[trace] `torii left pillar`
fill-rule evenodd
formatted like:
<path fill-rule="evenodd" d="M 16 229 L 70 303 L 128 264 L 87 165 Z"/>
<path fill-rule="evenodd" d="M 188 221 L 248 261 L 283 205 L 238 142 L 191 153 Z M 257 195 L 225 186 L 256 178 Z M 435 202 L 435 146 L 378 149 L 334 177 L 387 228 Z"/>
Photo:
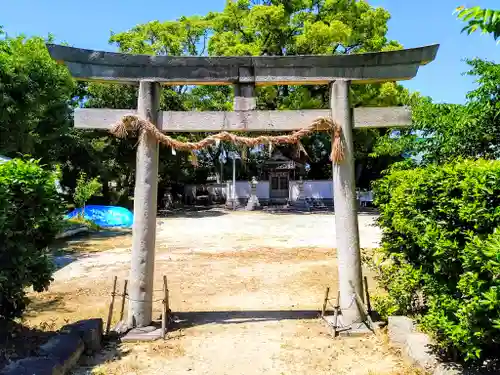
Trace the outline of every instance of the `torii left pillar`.
<path fill-rule="evenodd" d="M 136 154 L 136 175 L 134 197 L 134 214 L 133 235 L 129 289 L 129 301 L 128 324 L 129 328 L 138 328 L 150 325 L 152 321 L 152 309 L 155 251 L 158 177 L 158 154 L 159 146 L 158 141 L 152 136 L 144 133 L 139 135 L 139 141 Z M 159 122 L 160 96 L 160 87 L 159 82 L 141 81 L 139 87 L 138 108 L 137 113 L 140 118 L 147 120 L 158 126 Z"/>
<path fill-rule="evenodd" d="M 350 80 L 338 80 L 330 84 L 330 104 L 333 118 L 342 128 L 342 134 L 344 145 L 344 161 L 332 164 L 332 178 L 335 214 L 335 221 L 337 245 L 338 271 L 340 299 L 340 306 L 342 313 L 342 324 L 356 330 L 363 329 L 365 318 L 355 299 L 355 292 L 362 298 L 363 294 L 361 260 L 355 184 L 355 164 L 353 140 L 353 120 L 349 97 Z"/>

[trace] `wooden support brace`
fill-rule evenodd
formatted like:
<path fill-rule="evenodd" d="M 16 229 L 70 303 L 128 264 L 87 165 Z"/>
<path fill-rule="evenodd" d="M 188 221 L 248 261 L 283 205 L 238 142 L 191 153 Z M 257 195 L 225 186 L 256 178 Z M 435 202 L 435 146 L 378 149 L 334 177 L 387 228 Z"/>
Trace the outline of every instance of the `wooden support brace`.
<path fill-rule="evenodd" d="M 106 334 L 109 334 L 113 314 L 114 304 L 116 294 L 117 280 L 117 276 L 114 276 L 113 282 L 113 286 L 112 288 L 110 305 L 109 306 L 108 317 L 106 325 Z"/>
<path fill-rule="evenodd" d="M 371 315 L 372 311 L 370 297 L 368 287 L 368 280 L 366 276 L 364 276 L 364 288 L 366 299 L 366 303 L 368 314 Z"/>
<path fill-rule="evenodd" d="M 338 316 L 340 309 L 340 291 L 338 291 L 337 296 L 336 304 L 334 308 L 334 328 L 333 326 L 334 337 L 335 337 L 338 331 Z"/>
<path fill-rule="evenodd" d="M 127 296 L 127 292 L 128 280 L 125 280 L 124 283 L 122 298 L 121 302 L 120 317 L 119 321 L 122 321 L 124 316 L 125 301 Z"/>
<path fill-rule="evenodd" d="M 324 317 L 326 312 L 326 309 L 328 301 L 329 293 L 330 289 L 331 288 L 327 287 L 325 293 L 324 301 L 323 304 L 321 313 L 321 317 Z"/>
<path fill-rule="evenodd" d="M 169 301 L 168 290 L 167 277 L 163 275 L 163 291 L 164 295 L 163 298 L 162 325 L 162 338 L 165 339 L 167 331 L 167 328 L 170 310 L 169 307 Z"/>

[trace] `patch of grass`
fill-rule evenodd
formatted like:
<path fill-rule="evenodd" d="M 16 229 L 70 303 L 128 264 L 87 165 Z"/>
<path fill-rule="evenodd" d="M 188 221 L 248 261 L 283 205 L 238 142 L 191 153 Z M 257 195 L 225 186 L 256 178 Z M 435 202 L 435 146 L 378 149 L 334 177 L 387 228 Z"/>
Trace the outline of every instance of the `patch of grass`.
<path fill-rule="evenodd" d="M 69 323 L 84 319 L 95 318 L 102 318 L 105 322 L 108 313 L 110 289 L 104 287 L 74 289 L 70 292 L 54 292 L 30 293 L 29 297 L 31 301 L 22 319 L 23 324 L 29 327 L 35 327 L 41 330 L 57 330 Z M 112 325 L 116 324 L 119 319 L 119 309 L 120 299 L 118 298 L 115 305 L 114 313 L 112 319 Z"/>
<path fill-rule="evenodd" d="M 152 369 L 158 361 L 184 356 L 187 353 L 181 343 L 176 340 L 171 339 L 164 341 L 157 341 L 149 343 L 120 344 L 114 347 L 109 348 L 99 357 L 89 358 L 81 365 L 92 375 L 117 375 L 140 374 L 150 374 Z"/>
<path fill-rule="evenodd" d="M 84 217 L 76 216 L 75 217 L 68 219 L 65 221 L 67 224 L 67 228 L 70 228 L 71 226 L 78 225 L 83 225 L 89 228 L 89 230 L 94 231 L 98 231 L 102 229 L 101 227 L 91 220 L 85 219 Z"/>

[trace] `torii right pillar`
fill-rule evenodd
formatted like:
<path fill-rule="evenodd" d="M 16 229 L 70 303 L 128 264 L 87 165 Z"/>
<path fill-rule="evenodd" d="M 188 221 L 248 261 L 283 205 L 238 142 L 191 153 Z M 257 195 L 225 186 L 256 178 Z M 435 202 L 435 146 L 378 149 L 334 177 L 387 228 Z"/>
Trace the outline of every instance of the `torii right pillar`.
<path fill-rule="evenodd" d="M 332 178 L 335 214 L 335 219 L 340 299 L 340 306 L 342 314 L 342 325 L 354 329 L 362 327 L 365 318 L 359 308 L 355 298 L 355 292 L 363 299 L 363 291 L 360 246 L 355 185 L 355 166 L 353 144 L 353 121 L 349 98 L 350 80 L 338 80 L 330 84 L 330 103 L 332 119 L 342 126 L 342 134 L 344 146 L 344 160 L 338 163 L 332 162 Z"/>

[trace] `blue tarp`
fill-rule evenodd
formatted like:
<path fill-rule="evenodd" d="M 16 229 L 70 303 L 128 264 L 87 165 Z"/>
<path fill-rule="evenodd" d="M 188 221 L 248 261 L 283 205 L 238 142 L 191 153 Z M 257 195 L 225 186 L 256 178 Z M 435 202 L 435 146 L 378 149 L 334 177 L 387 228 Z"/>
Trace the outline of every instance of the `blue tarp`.
<path fill-rule="evenodd" d="M 65 217 L 72 218 L 83 213 L 83 217 L 94 222 L 101 227 L 131 227 L 133 223 L 133 213 L 129 210 L 123 207 L 114 206 L 92 205 L 85 206 L 84 213 L 82 208 L 78 208 L 71 212 Z"/>

